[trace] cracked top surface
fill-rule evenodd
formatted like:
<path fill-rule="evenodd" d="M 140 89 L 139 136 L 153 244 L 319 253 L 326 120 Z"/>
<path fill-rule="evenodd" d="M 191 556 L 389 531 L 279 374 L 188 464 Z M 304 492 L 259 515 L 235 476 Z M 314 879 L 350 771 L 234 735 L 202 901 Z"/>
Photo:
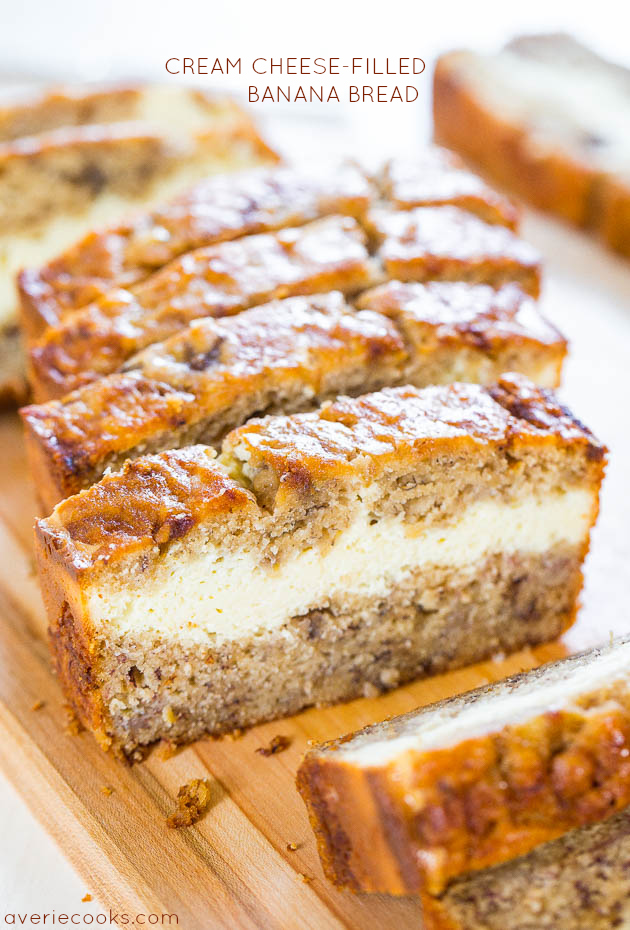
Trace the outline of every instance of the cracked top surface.
<path fill-rule="evenodd" d="M 38 522 L 38 536 L 67 570 L 78 572 L 177 540 L 205 520 L 224 519 L 236 510 L 255 516 L 262 512 L 243 475 L 264 469 L 273 474 L 276 485 L 309 496 L 321 481 L 366 485 L 390 469 L 403 471 L 437 455 L 462 452 L 473 455 L 484 446 L 527 445 L 538 449 L 550 443 L 559 447 L 582 446 L 588 459 L 601 463 L 605 449 L 548 391 L 540 390 L 522 376 L 509 375 L 492 387 L 458 384 L 421 390 L 409 387 L 387 389 L 355 399 L 341 398 L 312 413 L 254 419 L 226 436 L 220 461 L 208 447 L 198 446 L 147 456 L 128 463 L 122 472 L 106 477 L 87 490 L 58 504 L 50 518 Z"/>
<path fill-rule="evenodd" d="M 31 358 L 34 376 L 42 395 L 57 396 L 120 368 L 129 357 L 152 343 L 166 339 L 194 319 L 230 315 L 258 303 L 276 298 L 338 289 L 345 292 L 356 291 L 374 282 L 374 270 L 365 247 L 363 232 L 352 217 L 332 216 L 301 227 L 287 228 L 273 234 L 261 234 L 189 252 L 168 265 L 150 278 L 128 290 L 121 289 L 111 292 L 102 299 L 70 314 L 60 326 L 48 330 L 32 349 Z M 84 365 L 87 357 L 90 361 L 89 369 Z"/>
<path fill-rule="evenodd" d="M 460 159 L 448 150 L 436 146 L 427 149 L 412 159 L 397 158 L 388 162 L 384 169 L 381 184 L 385 196 L 396 209 L 407 209 L 425 205 L 455 204 L 481 216 L 487 221 L 500 224 L 516 231 L 519 223 L 519 210 L 511 200 L 490 188 L 480 177 L 465 169 Z"/>
<path fill-rule="evenodd" d="M 56 313 L 67 313 L 99 298 L 113 287 L 129 287 L 185 252 L 224 241 L 289 226 L 299 225 L 328 214 L 363 215 L 370 202 L 369 184 L 362 172 L 350 164 L 328 173 L 307 173 L 284 167 L 213 176 L 197 184 L 180 196 L 152 211 L 140 212 L 119 224 L 91 232 L 61 255 L 40 269 L 22 272 L 20 284 L 23 293 L 39 304 L 54 301 Z"/>
<path fill-rule="evenodd" d="M 537 251 L 505 226 L 489 224 L 473 214 L 454 206 L 419 207 L 408 210 L 395 210 L 378 207 L 369 212 L 368 220 L 377 237 L 382 243 L 380 251 L 384 261 L 412 261 L 418 257 L 436 255 L 455 261 L 498 261 L 510 260 L 527 269 L 537 267 L 541 261 Z"/>
<path fill-rule="evenodd" d="M 498 289 L 483 284 L 475 285 L 464 282 L 430 282 L 426 283 L 390 281 L 361 295 L 356 306 L 371 309 L 395 318 L 403 312 L 410 321 L 437 328 L 436 338 L 441 342 L 452 341 L 468 343 L 478 348 L 488 349 L 507 343 L 529 342 L 566 347 L 566 341 L 556 328 L 541 314 L 537 302 L 523 291 L 517 284 L 508 284 Z"/>

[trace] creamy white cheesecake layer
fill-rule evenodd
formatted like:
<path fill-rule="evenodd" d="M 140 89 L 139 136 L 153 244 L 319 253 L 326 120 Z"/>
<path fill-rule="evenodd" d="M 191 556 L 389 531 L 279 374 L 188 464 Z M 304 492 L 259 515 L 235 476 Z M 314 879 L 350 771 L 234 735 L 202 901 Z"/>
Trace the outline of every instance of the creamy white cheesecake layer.
<path fill-rule="evenodd" d="M 233 146 L 229 160 L 207 156 L 179 168 L 153 185 L 147 196 L 131 200 L 114 194 L 103 194 L 96 198 L 87 210 L 79 214 L 58 216 L 33 232 L 0 236 L 0 328 L 16 322 L 18 318 L 18 298 L 15 286 L 15 275 L 24 268 L 36 268 L 45 264 L 64 251 L 93 229 L 119 221 L 135 212 L 158 204 L 179 193 L 205 176 L 213 173 L 237 170 L 252 166 L 251 148 L 244 144 Z"/>
<path fill-rule="evenodd" d="M 288 620 L 316 608 L 324 608 L 336 597 L 384 598 L 409 575 L 423 567 L 450 567 L 474 575 L 489 555 L 499 552 L 541 553 L 560 543 L 579 546 L 586 537 L 595 505 L 593 494 L 583 487 L 538 498 L 532 496 L 509 505 L 491 500 L 478 501 L 467 508 L 451 525 L 425 528 L 393 517 L 373 522 L 373 515 L 365 501 L 354 520 L 325 551 L 313 548 L 297 552 L 274 567 L 262 565 L 257 551 L 245 550 L 230 552 L 207 543 L 203 550 L 186 558 L 166 554 L 155 568 L 129 582 L 110 575 L 106 585 L 92 587 L 85 593 L 89 615 L 97 631 L 101 629 L 109 639 L 117 635 L 154 633 L 192 643 L 236 639 L 279 628 Z"/>
<path fill-rule="evenodd" d="M 444 710 L 427 713 L 408 724 L 408 731 L 389 739 L 383 735 L 365 736 L 341 745 L 335 754 L 361 767 L 382 766 L 412 749 L 419 752 L 446 748 L 469 739 L 500 731 L 505 727 L 522 724 L 545 713 L 571 708 L 579 698 L 619 682 L 621 687 L 630 688 L 630 642 L 624 642 L 584 663 L 568 663 L 565 668 L 552 667 L 544 678 L 539 677 L 510 691 L 499 684 L 496 690 L 455 711 Z"/>

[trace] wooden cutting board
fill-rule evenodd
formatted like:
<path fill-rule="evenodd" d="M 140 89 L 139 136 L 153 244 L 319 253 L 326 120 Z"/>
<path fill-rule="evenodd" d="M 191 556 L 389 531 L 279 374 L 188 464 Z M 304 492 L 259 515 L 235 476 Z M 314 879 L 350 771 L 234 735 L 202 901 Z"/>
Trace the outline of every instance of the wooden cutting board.
<path fill-rule="evenodd" d="M 586 240 L 540 220 L 529 219 L 525 233 L 548 257 L 543 309 L 571 339 L 572 358 L 567 365 L 563 397 L 612 449 L 600 520 L 593 539 L 580 619 L 562 642 L 407 686 L 381 697 L 303 713 L 297 717 L 257 727 L 235 740 L 202 741 L 166 760 L 157 749 L 144 763 L 129 768 L 104 755 L 87 732 L 76 736 L 68 731 L 62 696 L 50 670 L 44 632 L 44 617 L 31 557 L 31 534 L 35 508 L 26 468 L 19 424 L 15 415 L 0 418 L 0 764 L 106 910 L 129 914 L 177 914 L 179 928 L 347 928 L 403 930 L 422 926 L 416 900 L 359 895 L 335 890 L 323 877 L 301 799 L 293 786 L 296 769 L 309 740 L 320 741 L 551 659 L 630 629 L 627 587 L 630 558 L 630 427 L 628 378 L 630 371 L 630 267 L 605 255 Z M 168 830 L 164 819 L 174 808 L 177 788 L 194 777 L 210 778 L 214 794 L 209 812 L 194 828 Z M 267 758 L 255 752 L 280 733 L 291 738 L 289 750 Z"/>

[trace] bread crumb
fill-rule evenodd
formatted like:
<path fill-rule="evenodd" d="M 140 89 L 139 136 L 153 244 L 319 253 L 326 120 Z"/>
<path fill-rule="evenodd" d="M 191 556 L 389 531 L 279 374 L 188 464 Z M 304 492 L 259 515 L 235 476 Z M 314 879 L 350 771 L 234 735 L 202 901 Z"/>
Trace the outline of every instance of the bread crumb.
<path fill-rule="evenodd" d="M 70 735 L 77 736 L 82 732 L 84 728 L 76 714 L 75 710 L 68 704 L 64 704 L 64 708 L 66 715 L 66 732 Z"/>
<path fill-rule="evenodd" d="M 82 902 L 88 902 L 92 901 L 92 896 L 90 893 L 86 893 L 82 898 Z"/>
<path fill-rule="evenodd" d="M 255 751 L 259 754 L 266 757 L 273 755 L 286 750 L 291 744 L 291 740 L 289 737 L 282 735 L 276 735 L 271 741 L 267 747 L 260 747 Z"/>
<path fill-rule="evenodd" d="M 31 707 L 32 712 L 33 711 L 37 711 L 41 709 L 45 706 L 45 702 L 43 700 L 39 699 L 35 701 Z"/>
<path fill-rule="evenodd" d="M 172 828 L 179 828 L 193 825 L 200 820 L 207 810 L 211 799 L 211 785 L 209 781 L 204 779 L 194 779 L 179 788 L 177 798 L 177 809 L 166 819 L 167 827 Z"/>
<path fill-rule="evenodd" d="M 160 758 L 165 761 L 175 756 L 180 750 L 181 746 L 173 741 L 169 740 L 162 740 L 160 748 Z"/>
<path fill-rule="evenodd" d="M 290 842 L 291 843 L 287 843 L 286 847 L 287 851 L 296 851 L 298 848 L 297 844 Z"/>
<path fill-rule="evenodd" d="M 244 731 L 240 728 L 236 728 L 226 733 L 225 736 L 228 739 L 234 741 L 242 737 Z"/>
<path fill-rule="evenodd" d="M 140 763 L 144 761 L 149 754 L 151 750 L 151 746 L 138 746 L 132 751 L 130 758 L 132 762 L 136 763 Z"/>
<path fill-rule="evenodd" d="M 114 790 L 114 788 L 110 786 L 106 785 L 102 785 L 100 790 L 104 795 L 109 797 L 113 794 Z"/>
<path fill-rule="evenodd" d="M 365 698 L 372 698 L 376 697 L 381 693 L 379 689 L 371 682 L 365 682 L 362 689 L 362 696 Z"/>

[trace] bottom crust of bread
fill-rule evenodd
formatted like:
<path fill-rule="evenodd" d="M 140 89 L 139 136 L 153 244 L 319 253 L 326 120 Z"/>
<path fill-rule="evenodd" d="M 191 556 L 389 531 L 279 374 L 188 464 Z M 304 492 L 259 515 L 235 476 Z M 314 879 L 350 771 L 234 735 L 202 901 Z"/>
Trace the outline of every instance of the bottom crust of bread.
<path fill-rule="evenodd" d="M 386 598 L 378 601 L 346 597 L 292 619 L 282 627 L 209 646 L 152 635 L 138 639 L 126 634 L 114 640 L 88 644 L 82 642 L 67 604 L 58 606 L 67 613 L 50 635 L 58 673 L 79 714 L 104 745 L 131 757 L 136 749 L 164 738 L 179 743 L 293 714 L 309 706 L 331 703 L 374 694 L 409 681 L 555 638 L 571 624 L 581 582 L 582 548 L 561 544 L 541 553 L 496 553 L 471 570 L 437 567 L 411 575 Z"/>

